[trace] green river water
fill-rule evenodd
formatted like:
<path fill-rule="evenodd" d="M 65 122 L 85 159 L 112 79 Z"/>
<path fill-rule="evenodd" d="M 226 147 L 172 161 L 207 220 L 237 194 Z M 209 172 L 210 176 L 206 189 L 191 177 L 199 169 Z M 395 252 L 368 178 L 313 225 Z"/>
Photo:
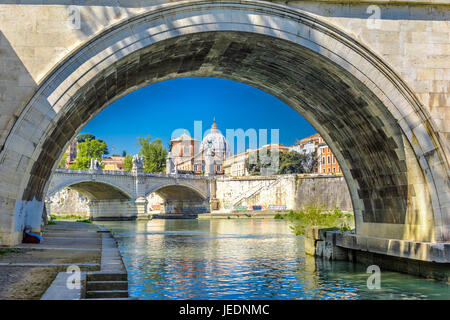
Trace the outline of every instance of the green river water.
<path fill-rule="evenodd" d="M 332 262 L 305 256 L 303 238 L 292 234 L 287 223 L 282 220 L 261 219 L 163 220 L 157 219 L 146 222 L 127 221 L 107 222 L 99 223 L 112 230 L 116 239 L 129 275 L 129 291 L 131 296 L 140 299 L 390 299 L 450 299 L 450 292 L 447 284 L 399 273 L 381 270 L 381 288 L 369 290 L 367 286 L 367 280 L 370 275 L 366 271 L 366 266 L 344 262 Z"/>

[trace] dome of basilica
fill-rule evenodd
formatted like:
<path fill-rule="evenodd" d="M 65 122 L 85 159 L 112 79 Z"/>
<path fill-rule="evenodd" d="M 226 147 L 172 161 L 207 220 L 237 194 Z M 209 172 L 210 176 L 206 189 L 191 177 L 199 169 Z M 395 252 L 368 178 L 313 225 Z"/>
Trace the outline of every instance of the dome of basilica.
<path fill-rule="evenodd" d="M 224 159 L 233 155 L 229 144 L 225 137 L 219 132 L 217 125 L 214 120 L 213 124 L 209 133 L 205 136 L 200 145 L 200 152 L 205 152 L 210 144 L 212 149 L 215 156 Z"/>

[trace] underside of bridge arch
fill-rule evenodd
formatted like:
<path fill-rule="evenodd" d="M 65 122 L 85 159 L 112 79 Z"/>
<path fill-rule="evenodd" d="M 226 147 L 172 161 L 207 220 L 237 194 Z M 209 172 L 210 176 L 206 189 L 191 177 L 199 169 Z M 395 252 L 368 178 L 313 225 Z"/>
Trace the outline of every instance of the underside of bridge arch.
<path fill-rule="evenodd" d="M 192 188 L 182 185 L 167 185 L 169 186 L 164 186 L 158 189 L 154 192 L 162 198 L 166 200 L 172 200 L 203 201 L 207 199 L 197 191 Z"/>
<path fill-rule="evenodd" d="M 210 212 L 210 207 L 208 199 L 202 194 L 194 188 L 186 185 L 167 185 L 159 188 L 152 192 L 156 194 L 164 200 L 163 205 L 161 209 L 161 213 L 170 214 L 196 214 Z"/>
<path fill-rule="evenodd" d="M 98 182 L 78 182 L 67 187 L 78 192 L 83 195 L 90 200 L 131 200 L 130 196 L 124 192 L 117 188 L 109 184 Z"/>
<path fill-rule="evenodd" d="M 396 238 L 408 238 L 434 239 L 432 208 L 423 176 L 412 151 L 399 126 L 387 109 L 367 87 L 346 71 L 325 58 L 308 49 L 274 37 L 242 32 L 205 32 L 177 37 L 153 44 L 123 58 L 101 72 L 78 91 L 66 105 L 64 114 L 43 144 L 41 153 L 33 168 L 23 199 L 30 200 L 44 197 L 44 186 L 59 155 L 63 152 L 62 148 L 72 137 L 78 129 L 112 101 L 135 89 L 156 82 L 179 77 L 202 76 L 219 77 L 238 81 L 255 86 L 283 100 L 313 124 L 331 147 L 343 169 L 352 197 L 358 231 Z M 175 190 L 168 188 L 163 191 L 175 196 Z"/>

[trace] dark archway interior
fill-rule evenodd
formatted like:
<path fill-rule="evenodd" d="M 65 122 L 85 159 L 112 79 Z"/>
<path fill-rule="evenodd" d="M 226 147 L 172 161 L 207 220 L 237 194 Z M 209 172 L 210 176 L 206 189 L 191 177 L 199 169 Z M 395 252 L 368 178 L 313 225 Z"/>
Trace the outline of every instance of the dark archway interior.
<path fill-rule="evenodd" d="M 161 197 L 166 200 L 176 200 L 201 201 L 205 200 L 198 192 L 194 190 L 184 186 L 176 185 L 169 185 L 171 186 L 166 186 L 159 189 L 154 193 L 158 194 Z"/>
<path fill-rule="evenodd" d="M 340 67 L 308 49 L 283 40 L 251 33 L 233 32 L 213 32 L 188 35 L 159 42 L 121 59 L 110 68 L 100 73 L 90 82 L 81 88 L 65 107 L 65 113 L 59 120 L 54 131 L 46 138 L 41 153 L 32 170 L 31 176 L 23 200 L 42 199 L 46 182 L 50 176 L 53 164 L 57 161 L 65 145 L 80 127 L 115 98 L 140 87 L 156 82 L 178 77 L 206 76 L 226 78 L 255 86 L 279 98 L 295 109 L 316 127 L 323 136 L 327 137 L 341 165 L 347 172 L 347 182 L 353 184 L 357 192 L 353 194 L 354 207 L 362 208 L 363 222 L 404 223 L 408 196 L 407 168 L 404 158 L 404 149 L 400 128 L 379 100 L 357 79 Z"/>
<path fill-rule="evenodd" d="M 108 184 L 97 182 L 82 182 L 71 185 L 70 188 L 80 193 L 90 200 L 131 200 L 129 196 L 122 191 Z"/>

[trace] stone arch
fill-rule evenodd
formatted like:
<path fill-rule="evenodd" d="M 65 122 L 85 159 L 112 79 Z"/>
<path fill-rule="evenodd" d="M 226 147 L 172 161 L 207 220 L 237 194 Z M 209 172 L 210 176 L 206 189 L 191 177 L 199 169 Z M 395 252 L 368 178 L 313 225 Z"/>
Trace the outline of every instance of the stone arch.
<path fill-rule="evenodd" d="M 47 192 L 47 197 L 51 197 L 52 195 L 61 190 L 69 187 L 77 191 L 83 195 L 90 200 L 113 200 L 117 199 L 124 200 L 124 199 L 131 200 L 134 198 L 129 192 L 118 186 L 112 183 L 105 181 L 98 181 L 87 178 L 77 178 L 65 181 L 57 185 Z"/>
<path fill-rule="evenodd" d="M 153 186 L 146 192 L 145 198 L 146 198 L 152 193 L 158 193 L 158 191 L 169 188 L 175 188 L 184 189 L 188 191 L 190 193 L 197 196 L 199 199 L 204 200 L 208 199 L 208 195 L 202 190 L 190 184 L 181 182 L 169 182 L 165 183 L 161 183 Z"/>
<path fill-rule="evenodd" d="M 14 233 L 19 233 L 24 218 L 36 211 L 36 205 L 42 202 L 52 170 L 64 148 L 81 127 L 106 106 L 130 92 L 149 84 L 178 77 L 197 76 L 221 77 L 253 85 L 283 100 L 305 117 L 325 138 L 341 164 L 352 198 L 358 233 L 373 236 L 424 241 L 443 241 L 450 240 L 448 206 L 449 175 L 447 151 L 428 113 L 404 82 L 378 57 L 366 47 L 342 31 L 309 14 L 271 3 L 245 0 L 224 2 L 202 1 L 165 5 L 109 28 L 90 40 L 60 63 L 43 81 L 13 127 L 2 151 L 4 158 L 23 159 L 25 170 L 17 173 L 22 177 L 16 194 L 11 197 L 17 200 L 14 214 L 11 218 Z M 30 130 L 30 118 L 35 126 Z"/>

